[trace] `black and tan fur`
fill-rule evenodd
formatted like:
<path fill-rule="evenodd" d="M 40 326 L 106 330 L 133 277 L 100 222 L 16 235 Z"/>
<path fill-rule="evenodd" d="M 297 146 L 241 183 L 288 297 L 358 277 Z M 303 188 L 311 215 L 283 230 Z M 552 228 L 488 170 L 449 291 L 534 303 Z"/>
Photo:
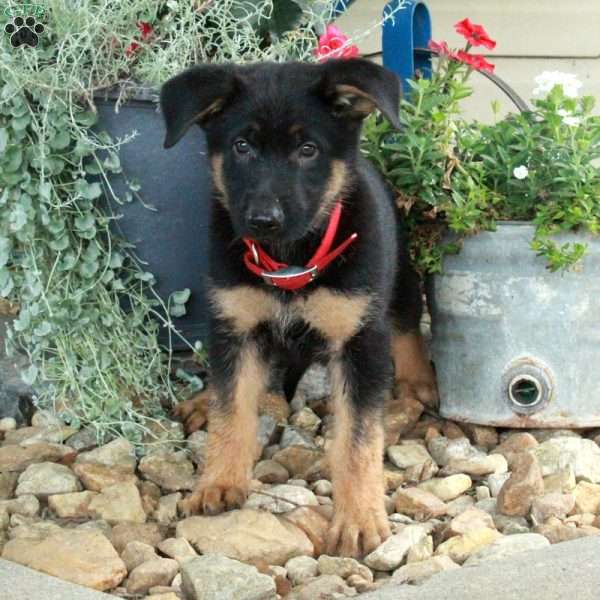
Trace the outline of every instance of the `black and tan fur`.
<path fill-rule="evenodd" d="M 390 533 L 383 501 L 383 404 L 395 374 L 401 392 L 427 402 L 435 398 L 433 375 L 418 330 L 422 307 L 418 279 L 407 261 L 398 215 L 390 194 L 376 172 L 359 154 L 361 120 L 376 108 L 398 126 L 399 83 L 395 75 L 365 60 L 355 59 L 314 65 L 297 63 L 241 66 L 197 66 L 169 80 L 162 89 L 161 102 L 167 126 L 166 147 L 175 144 L 192 124 L 197 123 L 206 131 L 214 184 L 210 253 L 210 332 L 209 347 L 214 395 L 208 411 L 209 437 L 206 466 L 198 487 L 187 502 L 187 511 L 213 514 L 242 504 L 248 491 L 253 464 L 257 457 L 256 434 L 259 404 L 272 390 L 273 378 L 289 400 L 306 368 L 317 359 L 330 364 L 336 425 L 330 452 L 335 511 L 326 551 L 359 556 L 380 544 Z M 298 292 L 282 291 L 268 285 L 244 267 L 242 237 L 256 238 L 273 258 L 290 264 L 304 265 L 320 243 L 331 210 L 338 198 L 344 206 L 336 243 L 357 232 L 359 238 L 314 281 Z M 205 423 L 206 399 L 182 405 L 179 412 L 193 429 Z"/>

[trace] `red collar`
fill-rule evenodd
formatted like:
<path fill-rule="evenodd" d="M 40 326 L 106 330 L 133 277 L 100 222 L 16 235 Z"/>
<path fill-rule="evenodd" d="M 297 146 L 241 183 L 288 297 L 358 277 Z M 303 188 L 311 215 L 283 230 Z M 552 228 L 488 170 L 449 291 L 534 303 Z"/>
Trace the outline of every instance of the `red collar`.
<path fill-rule="evenodd" d="M 336 235 L 341 215 L 342 205 L 338 200 L 331 214 L 325 234 L 318 248 L 313 256 L 304 267 L 300 267 L 276 261 L 268 255 L 258 242 L 248 238 L 242 238 L 248 249 L 244 255 L 244 261 L 247 268 L 255 274 L 263 278 L 266 283 L 282 289 L 295 291 L 304 287 L 314 279 L 357 238 L 358 234 L 354 233 L 334 249 L 330 250 Z"/>

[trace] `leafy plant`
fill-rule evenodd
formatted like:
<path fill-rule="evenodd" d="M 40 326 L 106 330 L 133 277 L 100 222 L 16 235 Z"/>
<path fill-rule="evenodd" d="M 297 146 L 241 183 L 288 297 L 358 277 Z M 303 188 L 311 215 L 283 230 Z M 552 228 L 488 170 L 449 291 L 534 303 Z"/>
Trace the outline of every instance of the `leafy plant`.
<path fill-rule="evenodd" d="M 493 70 L 493 65 L 468 54 L 470 43 L 464 51 L 453 52 L 444 44 L 432 44 L 439 54 L 431 79 L 409 81 L 411 90 L 400 106 L 401 131 L 395 133 L 388 124 L 373 117 L 365 125 L 363 150 L 365 155 L 381 169 L 395 190 L 398 205 L 406 212 L 413 254 L 421 271 L 432 273 L 441 271 L 443 255 L 459 251 L 461 239 L 482 230 L 493 230 L 497 222 L 503 220 L 531 220 L 536 228 L 531 248 L 546 259 L 548 268 L 554 270 L 573 267 L 585 255 L 585 245 L 580 243 L 559 245 L 552 236 L 563 231 L 583 229 L 597 234 L 600 222 L 600 172 L 596 162 L 600 156 L 600 118 L 592 115 L 593 97 L 577 97 L 577 81 L 567 74 L 544 74 L 531 110 L 498 119 L 492 124 L 468 121 L 461 113 L 461 101 L 473 93 L 469 81 L 474 69 Z"/>
<path fill-rule="evenodd" d="M 166 327 L 172 335 L 178 335 L 170 318 L 184 314 L 189 290 L 174 293 L 165 306 L 153 288 L 154 278 L 136 260 L 129 243 L 116 237 L 109 225 L 118 215 L 120 202 L 138 201 L 144 193 L 138 182 L 129 181 L 130 193 L 117 198 L 110 183 L 115 176 L 127 177 L 120 167 L 119 147 L 131 139 L 113 140 L 100 128 L 92 99 L 95 91 L 134 80 L 156 86 L 175 73 L 196 62 L 313 59 L 317 38 L 334 14 L 337 1 L 228 0 L 192 2 L 136 0 L 120 3 L 104 0 L 50 0 L 45 3 L 45 31 L 37 48 L 12 48 L 6 35 L 0 41 L 0 297 L 9 301 L 17 317 L 8 333 L 9 348 L 27 353 L 31 363 L 22 376 L 37 388 L 39 406 L 55 408 L 68 423 L 94 425 L 100 437 L 120 433 L 139 443 L 152 430 L 176 396 L 171 374 L 171 351 L 160 347 L 156 339 L 159 327 Z M 199 389 L 202 381 L 179 371 L 185 389 Z M 203 361 L 202 347 L 189 347 Z M 0 14 L 0 28 L 9 18 L 5 12 Z"/>

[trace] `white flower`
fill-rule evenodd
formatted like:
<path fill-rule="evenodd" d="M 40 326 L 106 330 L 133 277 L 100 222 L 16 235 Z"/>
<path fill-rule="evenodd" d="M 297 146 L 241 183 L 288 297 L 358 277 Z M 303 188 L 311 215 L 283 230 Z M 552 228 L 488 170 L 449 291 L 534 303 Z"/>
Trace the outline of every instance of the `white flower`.
<path fill-rule="evenodd" d="M 565 116 L 562 120 L 565 125 L 572 126 L 577 126 L 581 123 L 581 119 L 580 117 L 572 116 Z"/>
<path fill-rule="evenodd" d="M 575 74 L 559 72 L 560 71 L 546 71 L 537 76 L 534 80 L 537 86 L 533 91 L 533 95 L 537 97 L 545 97 L 557 85 L 561 86 L 564 94 L 568 97 L 573 98 L 578 97 L 579 89 L 583 84 L 577 78 Z"/>
<path fill-rule="evenodd" d="M 525 165 L 521 165 L 518 167 L 514 168 L 513 173 L 514 177 L 520 180 L 521 180 L 525 179 L 528 175 L 529 173 L 528 169 Z"/>

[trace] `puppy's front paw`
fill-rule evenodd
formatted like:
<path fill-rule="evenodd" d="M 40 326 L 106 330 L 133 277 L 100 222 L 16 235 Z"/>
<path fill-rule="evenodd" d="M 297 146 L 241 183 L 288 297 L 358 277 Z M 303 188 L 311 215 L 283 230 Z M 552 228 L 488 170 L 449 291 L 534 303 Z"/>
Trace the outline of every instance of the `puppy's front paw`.
<path fill-rule="evenodd" d="M 172 412 L 173 417 L 183 422 L 185 431 L 188 435 L 198 430 L 204 426 L 207 421 L 209 405 L 215 397 L 214 390 L 210 387 L 207 388 L 185 401 L 178 403 L 175 407 Z"/>
<path fill-rule="evenodd" d="M 417 380 L 399 379 L 395 383 L 396 386 L 395 395 L 400 398 L 417 400 L 422 404 L 432 409 L 437 410 L 439 402 L 439 397 L 435 380 L 425 380 L 421 381 Z"/>
<path fill-rule="evenodd" d="M 359 507 L 336 510 L 328 533 L 326 549 L 327 554 L 359 558 L 371 552 L 390 536 L 391 532 L 385 509 L 383 505 L 374 511 Z"/>
<path fill-rule="evenodd" d="M 214 484 L 201 485 L 188 497 L 180 502 L 180 511 L 187 516 L 195 514 L 216 515 L 221 513 L 226 510 L 231 510 L 242 507 L 248 495 L 248 485 L 237 485 L 212 483 Z"/>

